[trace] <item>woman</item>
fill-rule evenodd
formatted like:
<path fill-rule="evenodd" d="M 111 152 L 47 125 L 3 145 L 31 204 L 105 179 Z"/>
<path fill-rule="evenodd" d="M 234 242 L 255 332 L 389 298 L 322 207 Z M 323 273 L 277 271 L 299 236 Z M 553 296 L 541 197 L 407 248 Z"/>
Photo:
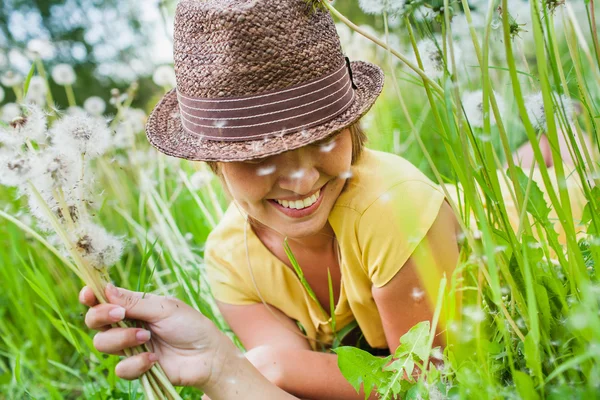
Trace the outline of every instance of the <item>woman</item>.
<path fill-rule="evenodd" d="M 208 161 L 233 202 L 207 241 L 205 256 L 209 282 L 223 316 L 248 350 L 244 358 L 209 320 L 176 299 L 152 296 L 142 299 L 140 293 L 106 290 L 110 304 L 97 304 L 89 289 L 83 289 L 79 301 L 91 307 L 85 319 L 88 327 L 104 331 L 95 336 L 94 345 L 102 352 L 122 354 L 123 349 L 152 340 L 155 355 L 173 384 L 201 387 L 212 399 L 246 397 L 276 399 L 294 396 L 313 399 L 363 399 L 339 373 L 336 354 L 314 351 L 327 349 L 343 329 L 356 324 L 354 339 L 361 340 L 376 354 L 393 353 L 401 336 L 419 321 L 432 320 L 432 310 L 441 276 L 451 276 L 458 258 L 458 221 L 439 187 L 403 158 L 363 148 L 365 138 L 357 122 L 368 111 L 383 88 L 383 73 L 372 64 L 344 59 L 332 19 L 324 10 L 309 8 L 304 0 L 181 1 L 176 10 L 174 55 L 178 90 L 169 92 L 156 107 L 148 121 L 147 134 L 151 143 L 164 153 L 189 160 Z M 148 352 L 119 362 L 116 375 L 135 380 L 155 362 Z M 110 324 L 125 318 L 147 321 L 153 337 L 138 328 L 110 328 Z M 289 259 L 284 246 L 284 238 L 302 270 L 303 284 Z M 330 282 L 335 308 L 330 311 Z M 434 344 L 444 344 L 439 335 Z"/>

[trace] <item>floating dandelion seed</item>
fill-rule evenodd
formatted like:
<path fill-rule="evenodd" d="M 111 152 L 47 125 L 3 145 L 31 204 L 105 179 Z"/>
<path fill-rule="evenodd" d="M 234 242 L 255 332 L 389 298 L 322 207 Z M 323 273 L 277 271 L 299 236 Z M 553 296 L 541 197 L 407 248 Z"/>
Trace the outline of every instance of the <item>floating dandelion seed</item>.
<path fill-rule="evenodd" d="M 310 137 L 310 135 L 309 131 L 305 130 L 302 130 L 301 133 L 301 137 L 303 138 L 307 138 L 309 135 Z"/>
<path fill-rule="evenodd" d="M 184 239 L 188 242 L 193 240 L 194 236 L 192 233 L 188 232 L 184 234 Z"/>
<path fill-rule="evenodd" d="M 154 71 L 152 79 L 154 83 L 158 86 L 167 88 L 171 88 L 176 86 L 176 77 L 173 66 L 168 65 L 164 65 L 159 67 Z"/>
<path fill-rule="evenodd" d="M 23 76 L 16 72 L 10 70 L 1 75 L 0 78 L 0 82 L 3 86 L 8 87 L 13 87 L 21 85 L 23 81 Z"/>
<path fill-rule="evenodd" d="M 425 292 L 419 288 L 415 287 L 412 290 L 411 295 L 412 299 L 417 302 L 418 302 L 423 299 Z"/>
<path fill-rule="evenodd" d="M 304 169 L 300 169 L 295 171 L 290 174 L 290 178 L 295 179 L 301 179 L 305 174 L 306 173 Z"/>
<path fill-rule="evenodd" d="M 339 177 L 342 179 L 348 179 L 352 177 L 353 175 L 353 174 L 351 170 L 347 170 L 349 171 L 345 171 L 339 174 Z"/>
<path fill-rule="evenodd" d="M 106 102 L 101 98 L 97 96 L 91 96 L 84 101 L 83 107 L 85 111 L 92 115 L 97 116 L 101 116 L 106 109 Z"/>
<path fill-rule="evenodd" d="M 474 322 L 477 323 L 482 322 L 484 321 L 486 316 L 484 312 L 481 308 L 473 306 L 468 306 L 463 308 L 463 315 L 464 315 L 469 318 Z"/>
<path fill-rule="evenodd" d="M 216 120 L 213 124 L 213 126 L 220 129 L 226 126 L 227 124 L 227 120 Z"/>
<path fill-rule="evenodd" d="M 108 149 L 111 143 L 111 133 L 107 126 L 105 121 L 84 115 L 70 115 L 64 117 L 53 125 L 51 132 L 52 142 L 59 147 L 66 146 L 77 149 L 81 153 L 93 158 L 102 154 Z"/>
<path fill-rule="evenodd" d="M 271 174 L 275 172 L 276 170 L 276 166 L 274 165 L 268 165 L 270 166 L 259 167 L 256 172 L 257 176 L 266 176 Z"/>
<path fill-rule="evenodd" d="M 71 66 L 67 64 L 58 64 L 52 69 L 51 74 L 53 80 L 59 85 L 65 86 L 73 84 L 76 80 L 76 76 L 75 72 Z"/>
<path fill-rule="evenodd" d="M 78 228 L 73 232 L 69 232 L 71 237 L 71 241 L 75 244 L 75 248 L 85 261 L 92 267 L 99 270 L 109 267 L 116 263 L 120 259 L 123 248 L 123 244 L 120 239 L 110 234 L 102 227 L 89 222 L 79 224 Z"/>
<path fill-rule="evenodd" d="M 359 6 L 364 13 L 369 14 L 377 15 L 382 14 L 385 12 L 389 14 L 398 14 L 402 12 L 404 8 L 405 0 L 359 0 Z"/>
<path fill-rule="evenodd" d="M 325 144 L 320 145 L 320 151 L 323 152 L 329 152 L 334 149 L 336 145 L 336 141 L 334 140 L 332 140 L 332 141 Z"/>
<path fill-rule="evenodd" d="M 196 171 L 190 178 L 190 183 L 193 189 L 195 190 L 199 190 L 209 184 L 213 177 L 213 176 L 210 172 L 204 171 Z"/>

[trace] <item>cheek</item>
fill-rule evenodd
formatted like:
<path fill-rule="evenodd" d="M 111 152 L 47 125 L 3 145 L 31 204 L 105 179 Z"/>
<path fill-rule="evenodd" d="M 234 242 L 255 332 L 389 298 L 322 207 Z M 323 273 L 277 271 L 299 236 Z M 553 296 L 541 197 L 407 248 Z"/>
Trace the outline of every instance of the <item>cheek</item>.
<path fill-rule="evenodd" d="M 244 168 L 229 168 L 225 173 L 229 190 L 234 199 L 244 202 L 253 201 L 257 199 L 262 199 L 269 190 L 270 184 L 268 178 L 258 176 L 255 168 L 242 167 Z"/>

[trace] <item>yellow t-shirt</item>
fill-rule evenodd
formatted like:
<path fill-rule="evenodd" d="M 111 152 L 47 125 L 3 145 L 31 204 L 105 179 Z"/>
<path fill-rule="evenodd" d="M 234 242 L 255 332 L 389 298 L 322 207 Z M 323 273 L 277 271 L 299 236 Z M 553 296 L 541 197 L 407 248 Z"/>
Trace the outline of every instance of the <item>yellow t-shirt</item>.
<path fill-rule="evenodd" d="M 340 330 L 355 319 L 370 346 L 374 348 L 387 348 L 386 341 L 379 313 L 371 294 L 372 285 L 381 287 L 395 276 L 427 233 L 437 216 L 445 197 L 440 188 L 411 163 L 398 155 L 365 149 L 359 160 L 351 169 L 352 174 L 345 188 L 336 201 L 328 219 L 336 235 L 341 253 L 341 278 L 340 296 L 335 309 L 336 329 Z M 284 264 L 265 247 L 248 225 L 246 232 L 251 268 L 247 262 L 244 229 L 246 220 L 241 208 L 232 203 L 221 221 L 208 237 L 205 249 L 205 260 L 209 283 L 216 299 L 227 304 L 244 305 L 262 302 L 260 297 L 302 325 L 308 337 L 326 343 L 332 343 L 331 320 L 309 296 L 294 271 Z M 313 348 L 317 347 L 315 341 L 311 340 Z"/>

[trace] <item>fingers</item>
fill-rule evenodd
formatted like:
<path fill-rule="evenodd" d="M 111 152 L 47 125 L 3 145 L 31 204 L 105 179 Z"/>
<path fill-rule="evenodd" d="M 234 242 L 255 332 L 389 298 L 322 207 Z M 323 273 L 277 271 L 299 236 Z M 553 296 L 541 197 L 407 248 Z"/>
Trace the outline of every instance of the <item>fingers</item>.
<path fill-rule="evenodd" d="M 91 307 L 97 304 L 98 304 L 98 302 L 93 292 L 88 286 L 84 286 L 81 290 L 79 294 L 79 300 L 81 304 Z"/>
<path fill-rule="evenodd" d="M 145 343 L 149 340 L 151 335 L 149 331 L 139 328 L 114 328 L 105 332 L 101 332 L 95 335 L 93 339 L 94 347 L 101 352 L 111 354 L 123 354 L 123 349 L 134 347 Z"/>
<path fill-rule="evenodd" d="M 108 300 L 111 304 L 115 304 L 121 306 L 126 309 L 126 318 L 140 320 L 152 323 L 160 320 L 172 314 L 176 309 L 181 301 L 177 299 L 154 295 L 148 293 L 136 292 L 116 287 L 111 284 L 107 284 L 105 292 Z"/>
<path fill-rule="evenodd" d="M 155 353 L 141 353 L 127 358 L 118 363 L 115 369 L 115 372 L 117 376 L 123 379 L 130 380 L 138 379 L 143 373 L 149 370 L 158 358 Z"/>
<path fill-rule="evenodd" d="M 105 330 L 111 327 L 109 326 L 124 319 L 126 312 L 125 308 L 112 304 L 99 304 L 90 308 L 86 314 L 85 319 L 85 323 L 90 329 L 99 330 Z"/>

